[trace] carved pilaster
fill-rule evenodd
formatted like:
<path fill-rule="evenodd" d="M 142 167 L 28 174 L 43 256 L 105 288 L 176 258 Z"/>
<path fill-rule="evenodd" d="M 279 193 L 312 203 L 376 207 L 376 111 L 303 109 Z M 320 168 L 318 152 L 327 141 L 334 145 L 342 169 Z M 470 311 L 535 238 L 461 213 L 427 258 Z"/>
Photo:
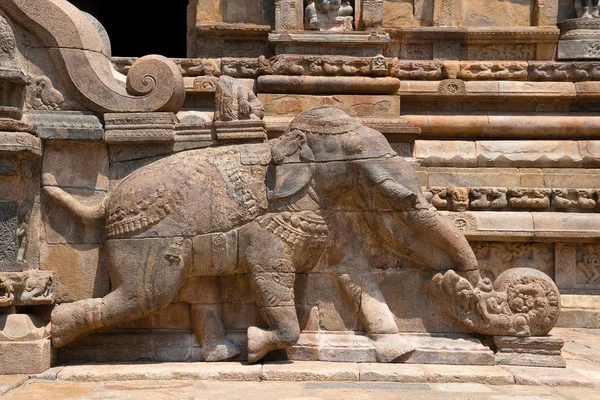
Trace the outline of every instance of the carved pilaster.
<path fill-rule="evenodd" d="M 462 0 L 435 0 L 434 7 L 434 26 L 460 26 L 462 21 Z"/>
<path fill-rule="evenodd" d="M 555 243 L 555 281 L 559 289 L 571 289 L 575 288 L 577 284 L 576 279 L 576 265 L 577 261 L 576 246 L 574 243 Z"/>
<path fill-rule="evenodd" d="M 382 26 L 383 16 L 383 0 L 362 0 L 361 16 L 360 25 L 360 29 L 367 30 L 374 29 L 378 28 Z"/>
<path fill-rule="evenodd" d="M 303 2 L 296 0 L 275 0 L 275 31 L 284 31 L 301 30 L 302 28 Z"/>

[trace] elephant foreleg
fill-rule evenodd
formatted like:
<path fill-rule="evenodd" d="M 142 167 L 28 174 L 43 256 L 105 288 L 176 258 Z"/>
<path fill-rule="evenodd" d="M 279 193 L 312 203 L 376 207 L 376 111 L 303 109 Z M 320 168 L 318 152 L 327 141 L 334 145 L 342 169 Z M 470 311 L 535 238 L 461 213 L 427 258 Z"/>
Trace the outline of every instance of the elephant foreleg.
<path fill-rule="evenodd" d="M 292 261 L 289 247 L 281 240 L 270 232 L 265 230 L 256 224 L 252 224 L 245 233 L 241 235 L 240 249 L 251 276 L 251 283 L 257 305 L 263 318 L 270 329 L 266 330 L 255 327 L 248 328 L 248 361 L 252 363 L 260 360 L 268 353 L 274 350 L 286 348 L 295 344 L 299 340 L 300 329 L 295 306 L 294 293 L 294 288 L 296 267 Z"/>
<path fill-rule="evenodd" d="M 268 272 L 252 272 L 252 278 L 255 296 L 262 316 L 271 330 L 264 330 L 257 327 L 249 327 L 248 332 L 248 361 L 252 363 L 261 359 L 268 353 L 274 350 L 286 348 L 295 344 L 299 340 L 300 329 L 294 302 L 294 292 L 295 272 L 281 272 L 272 270 Z"/>
<path fill-rule="evenodd" d="M 390 362 L 407 353 L 412 351 L 417 347 L 415 342 L 399 335 L 399 330 L 394 317 L 385 300 L 374 275 L 372 274 L 363 274 L 361 277 L 361 285 L 357 284 L 347 273 L 340 276 L 341 287 L 348 296 L 360 295 L 359 319 L 366 332 L 371 339 L 376 350 L 377 358 L 378 362 Z"/>

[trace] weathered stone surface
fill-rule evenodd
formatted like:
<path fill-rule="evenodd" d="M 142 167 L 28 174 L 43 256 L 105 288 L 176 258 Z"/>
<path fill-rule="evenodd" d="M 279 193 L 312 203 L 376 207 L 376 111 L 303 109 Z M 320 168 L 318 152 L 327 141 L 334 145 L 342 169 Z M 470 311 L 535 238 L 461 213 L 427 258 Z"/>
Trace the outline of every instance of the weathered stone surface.
<path fill-rule="evenodd" d="M 488 346 L 484 345 L 477 339 L 461 335 L 448 335 L 434 334 L 432 335 L 418 335 L 410 339 L 416 342 L 416 349 L 412 352 L 405 355 L 401 358 L 402 361 L 410 364 L 425 364 L 470 365 L 495 365 L 493 353 Z"/>
<path fill-rule="evenodd" d="M 23 397 L 40 398 L 51 398 L 51 396 L 55 396 L 55 398 L 67 399 L 71 400 L 84 395 L 89 394 L 96 388 L 97 384 L 95 383 L 82 383 L 60 382 L 42 382 L 28 382 L 15 390 L 5 394 L 5 397 L 12 400 L 22 399 Z"/>
<path fill-rule="evenodd" d="M 414 144 L 414 154 L 421 165 L 435 167 L 449 166 L 456 167 L 473 167 L 477 166 L 477 154 L 475 142 L 460 141 L 430 141 L 416 140 Z"/>
<path fill-rule="evenodd" d="M 378 381 L 395 382 L 416 383 L 427 382 L 427 378 L 425 372 L 421 366 L 397 364 L 377 364 L 363 363 L 359 365 L 360 381 Z"/>
<path fill-rule="evenodd" d="M 442 187 L 484 187 L 490 182 L 494 182 L 494 186 L 503 186 L 510 187 L 519 185 L 520 179 L 517 168 L 450 168 L 432 167 L 428 169 L 429 180 L 428 185 Z"/>
<path fill-rule="evenodd" d="M 375 96 L 359 95 L 355 96 L 347 95 L 326 96 L 310 95 L 285 95 L 265 94 L 261 93 L 258 97 L 265 106 L 265 114 L 268 116 L 295 116 L 304 110 L 314 106 L 325 105 L 331 105 L 344 111 L 349 115 L 356 117 L 371 117 L 390 118 L 397 117 L 400 112 L 400 97 L 396 96 Z"/>
<path fill-rule="evenodd" d="M 4 394 L 9 391 L 20 386 L 22 384 L 28 379 L 28 375 L 5 375 L 0 378 L 0 394 Z"/>
<path fill-rule="evenodd" d="M 504 369 L 514 376 L 515 383 L 522 385 L 559 386 L 593 387 L 594 383 L 588 378 L 568 369 L 557 368 L 504 366 Z"/>
<path fill-rule="evenodd" d="M 43 163 L 43 169 L 42 184 L 46 186 L 58 186 L 68 188 L 74 188 L 104 191 L 108 191 L 108 156 L 106 146 L 100 143 L 63 142 L 53 141 L 45 146 L 45 151 Z"/>
<path fill-rule="evenodd" d="M 0 373 L 5 374 L 34 374 L 41 373 L 52 366 L 54 355 L 54 351 L 49 338 L 30 341 L 0 341 Z"/>
<path fill-rule="evenodd" d="M 478 165 L 485 167 L 573 167 L 583 165 L 583 160 L 579 152 L 579 148 L 577 143 L 572 141 L 517 141 L 512 142 L 504 141 L 482 141 L 477 143 L 477 151 Z"/>
<path fill-rule="evenodd" d="M 53 280 L 52 273 L 36 270 L 29 270 L 21 272 L 0 272 L 0 289 L 2 292 L 0 299 L 0 306 L 24 306 L 29 305 L 52 304 L 54 301 L 52 288 Z"/>
<path fill-rule="evenodd" d="M 440 365 L 423 365 L 422 367 L 429 382 L 442 383 L 473 382 L 493 385 L 510 384 L 514 383 L 513 375 L 500 367 L 494 366 L 463 366 L 459 368 L 454 366 Z"/>
<path fill-rule="evenodd" d="M 565 343 L 564 339 L 554 336 L 549 335 L 544 337 L 517 338 L 513 337 L 497 336 L 493 338 L 496 349 L 496 363 L 500 365 L 509 365 L 539 367 L 550 367 L 565 368 L 566 364 L 565 360 L 561 355 L 561 350 Z"/>
<path fill-rule="evenodd" d="M 296 76 L 292 77 L 284 76 L 262 76 L 257 79 L 257 87 L 260 92 L 267 93 L 294 93 L 305 94 L 309 93 L 332 94 L 361 94 L 370 95 L 395 94 L 398 90 L 400 86 L 400 81 L 396 78 L 341 77 L 326 77 Z"/>
<path fill-rule="evenodd" d="M 358 381 L 360 377 L 359 364 L 353 363 L 347 363 L 341 364 L 337 363 L 321 362 L 318 363 L 310 362 L 294 361 L 296 362 L 271 362 L 263 365 L 263 372 L 261 378 L 266 381 Z"/>
<path fill-rule="evenodd" d="M 99 245 L 89 244 L 61 244 L 59 245 L 46 245 L 41 247 L 41 263 L 44 269 L 54 273 L 53 285 L 55 286 L 55 300 L 59 302 L 80 300 L 105 295 L 109 290 L 109 277 L 102 259 Z"/>
<path fill-rule="evenodd" d="M 26 120 L 30 122 L 36 126 L 36 133 L 40 138 L 48 140 L 53 139 L 90 140 L 103 140 L 104 136 L 104 129 L 99 117 L 92 113 L 87 112 L 69 111 L 45 111 L 29 110 L 25 116 Z"/>
<path fill-rule="evenodd" d="M 130 113 L 126 114 L 116 113 L 108 113 L 104 115 L 106 129 L 105 134 L 105 140 L 108 142 L 150 142 L 173 141 L 175 136 L 175 125 L 177 121 L 175 113 L 163 112 L 161 113 Z"/>
<path fill-rule="evenodd" d="M 168 380 L 175 379 L 242 381 L 257 381 L 261 379 L 262 366 L 231 362 L 226 363 L 182 363 L 158 364 L 130 364 L 98 366 L 67 366 L 59 372 L 58 379 L 66 381 L 88 382 L 142 380 Z"/>

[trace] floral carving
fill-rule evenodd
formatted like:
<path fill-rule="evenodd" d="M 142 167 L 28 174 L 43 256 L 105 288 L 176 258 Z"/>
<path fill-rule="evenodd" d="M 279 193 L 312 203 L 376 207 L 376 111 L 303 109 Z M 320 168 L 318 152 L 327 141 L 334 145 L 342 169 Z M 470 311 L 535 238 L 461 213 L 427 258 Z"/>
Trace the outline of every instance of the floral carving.
<path fill-rule="evenodd" d="M 511 268 L 530 268 L 539 270 L 550 276 L 554 275 L 553 270 L 554 258 L 551 244 L 541 243 L 526 243 L 494 242 L 474 242 L 472 246 L 478 260 L 480 267 L 482 276 L 489 279 L 494 280 L 502 273 Z"/>

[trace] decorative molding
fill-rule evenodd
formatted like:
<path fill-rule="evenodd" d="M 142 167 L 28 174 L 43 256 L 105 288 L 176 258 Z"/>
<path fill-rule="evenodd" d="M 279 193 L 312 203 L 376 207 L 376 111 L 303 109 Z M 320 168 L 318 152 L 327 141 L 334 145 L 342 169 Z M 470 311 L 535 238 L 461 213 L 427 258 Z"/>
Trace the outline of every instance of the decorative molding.
<path fill-rule="evenodd" d="M 75 7 L 66 1 L 36 0 L 1 0 L 0 10 L 37 37 L 43 46 L 47 49 L 56 69 L 70 92 L 81 104 L 91 110 L 101 112 L 140 112 L 169 111 L 176 112 L 182 107 L 185 95 L 183 80 L 179 68 L 171 61 L 165 57 L 152 55 L 141 58 L 132 65 L 127 77 L 127 84 L 124 88 L 113 76 L 109 52 L 100 33 L 91 20 Z"/>

